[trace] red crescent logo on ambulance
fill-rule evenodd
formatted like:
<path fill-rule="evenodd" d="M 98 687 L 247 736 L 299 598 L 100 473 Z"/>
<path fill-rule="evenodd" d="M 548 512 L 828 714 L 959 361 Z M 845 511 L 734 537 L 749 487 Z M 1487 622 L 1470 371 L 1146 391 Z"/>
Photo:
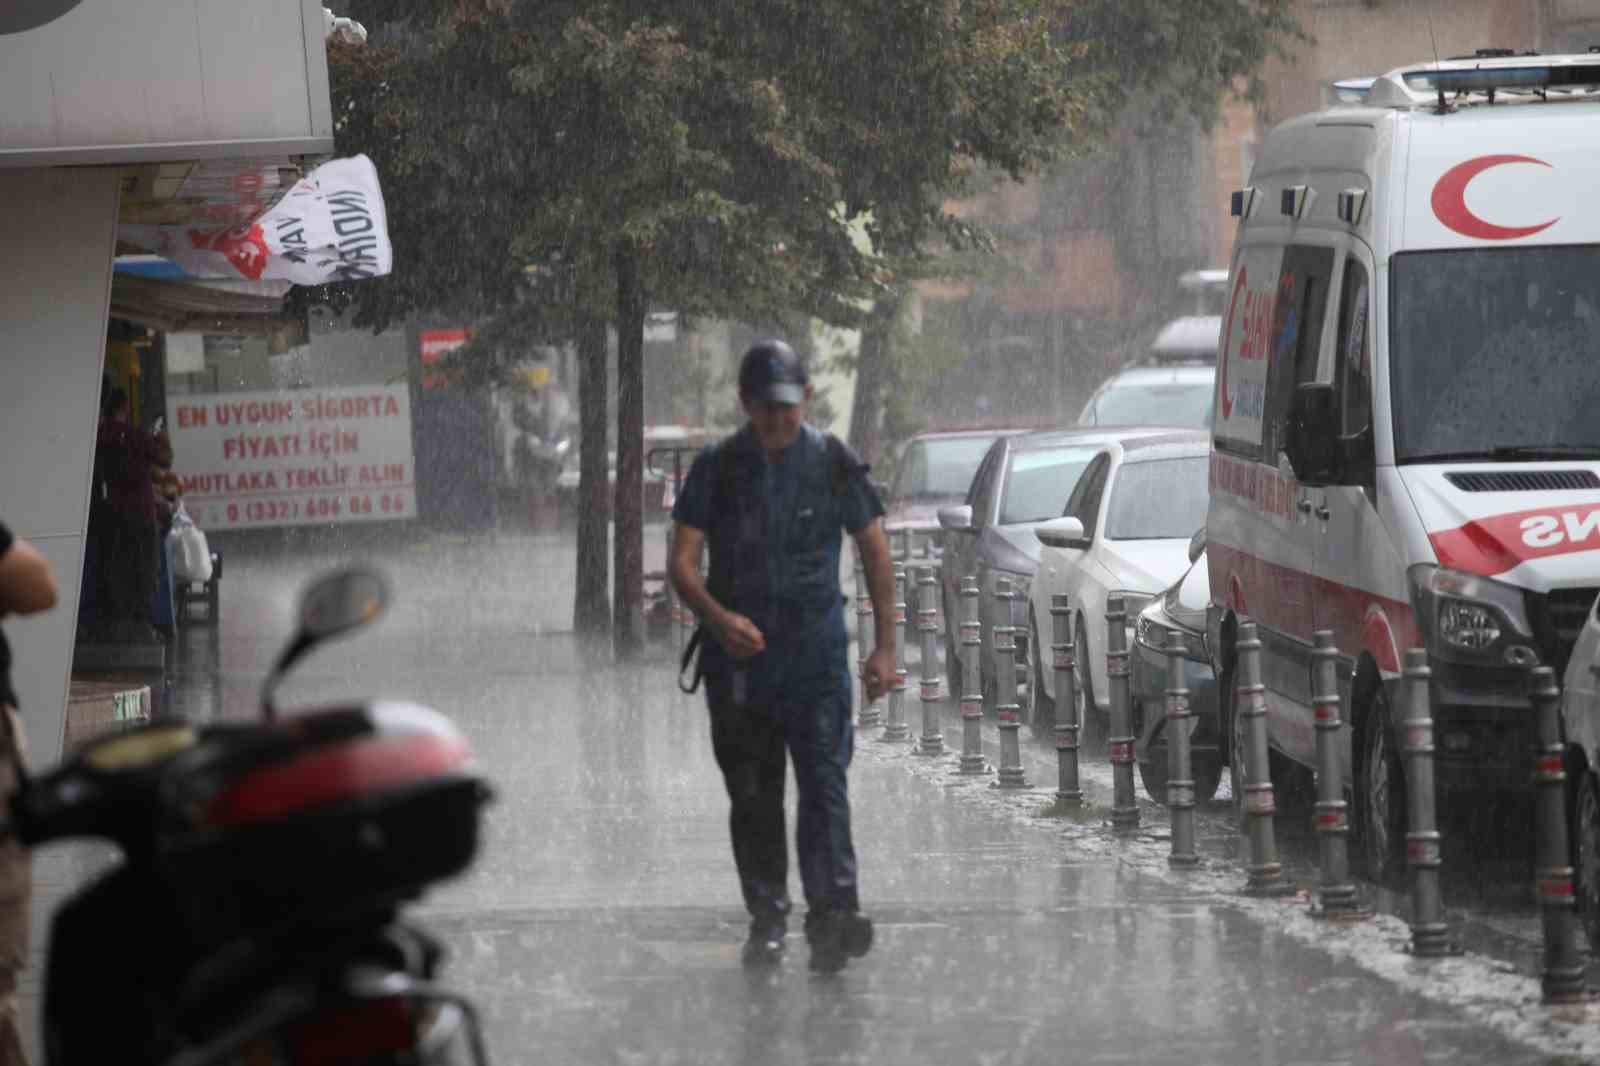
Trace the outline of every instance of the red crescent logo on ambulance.
<path fill-rule="evenodd" d="M 1478 157 L 1459 164 L 1446 171 L 1433 188 L 1430 204 L 1437 218 L 1448 228 L 1467 237 L 1486 240 L 1506 240 L 1530 236 L 1545 229 L 1559 220 L 1559 216 L 1536 225 L 1515 227 L 1502 226 L 1488 221 L 1473 213 L 1464 201 L 1467 187 L 1480 173 L 1497 166 L 1520 163 L 1551 167 L 1546 161 L 1523 155 L 1498 154 Z"/>
<path fill-rule="evenodd" d="M 1230 418 L 1233 405 L 1227 382 L 1227 376 L 1232 324 L 1240 293 L 1244 290 L 1247 278 L 1247 268 L 1241 264 L 1232 295 L 1226 320 L 1222 331 L 1219 374 L 1219 393 L 1223 420 Z"/>

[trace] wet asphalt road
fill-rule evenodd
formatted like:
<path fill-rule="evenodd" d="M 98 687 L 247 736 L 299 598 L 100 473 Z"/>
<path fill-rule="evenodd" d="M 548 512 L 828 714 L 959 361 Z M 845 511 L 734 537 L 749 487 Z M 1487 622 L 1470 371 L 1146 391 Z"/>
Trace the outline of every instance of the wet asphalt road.
<path fill-rule="evenodd" d="M 1054 787 L 1054 753 L 1027 744 L 1032 790 L 1001 793 L 983 779 L 954 775 L 951 757 L 927 760 L 863 734 L 851 780 L 864 905 L 878 925 L 874 952 L 834 978 L 810 976 L 797 923 L 788 960 L 777 972 L 748 974 L 737 964 L 745 920 L 726 843 L 726 806 L 699 699 L 678 696 L 666 657 L 623 669 L 567 633 L 572 587 L 570 539 L 556 536 L 433 537 L 406 544 L 265 554 L 229 551 L 221 632 L 185 634 L 177 705 L 196 716 L 252 714 L 256 686 L 290 627 L 295 589 L 320 566 L 366 557 L 390 574 L 396 602 L 374 630 L 316 653 L 279 693 L 284 706 L 366 696 L 408 698 L 443 709 L 467 732 L 497 790 L 479 863 L 467 876 L 436 889 L 416 912 L 453 950 L 446 979 L 479 1001 L 496 1063 L 1246 1063 L 1275 1064 L 1583 1062 L 1600 1049 L 1589 1010 L 1552 1022 L 1527 1000 L 1527 913 L 1514 915 L 1502 950 L 1447 981 L 1401 952 L 1395 922 L 1349 947 L 1304 930 L 1304 900 L 1262 905 L 1236 895 L 1243 878 L 1221 803 L 1202 815 L 1203 872 L 1189 879 L 1165 870 L 1164 814 L 1146 803 L 1146 831 L 1132 843 L 1111 839 L 1097 807 L 1079 821 L 1044 815 Z M 100 859 L 90 849 L 49 861 L 40 874 L 45 905 Z M 1087 779 L 1091 802 L 1105 805 L 1109 778 L 1096 768 Z M 959 722 L 942 706 L 947 740 L 959 746 Z M 1426 991 L 1456 980 L 1460 996 Z M 661 557 L 655 528 L 647 566 Z M 907 708 L 919 732 L 915 687 Z"/>

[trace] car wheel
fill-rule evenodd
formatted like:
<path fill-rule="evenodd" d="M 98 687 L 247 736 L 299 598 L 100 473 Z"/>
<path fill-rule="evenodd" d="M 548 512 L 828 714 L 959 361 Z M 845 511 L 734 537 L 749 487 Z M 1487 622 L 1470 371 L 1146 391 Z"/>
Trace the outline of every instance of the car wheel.
<path fill-rule="evenodd" d="M 1056 718 L 1056 702 L 1044 689 L 1042 661 L 1044 657 L 1035 620 L 1030 610 L 1030 647 L 1032 678 L 1029 687 L 1029 721 L 1035 736 L 1043 738 L 1053 738 Z"/>
<path fill-rule="evenodd" d="M 1081 750 L 1098 751 L 1104 749 L 1104 739 L 1107 735 L 1107 725 L 1101 721 L 1092 686 L 1092 672 L 1089 665 L 1089 646 L 1083 620 L 1081 616 L 1076 621 L 1074 666 L 1075 686 L 1075 698 Z"/>
<path fill-rule="evenodd" d="M 1591 946 L 1600 949 L 1600 786 L 1593 771 L 1586 769 L 1581 772 L 1573 809 L 1572 861 L 1576 878 L 1577 907 L 1583 930 Z"/>
<path fill-rule="evenodd" d="M 1401 880 L 1405 867 L 1405 785 L 1400 755 L 1395 743 L 1387 694 L 1380 684 L 1365 717 L 1361 741 L 1362 760 L 1357 785 L 1358 827 L 1360 835 L 1360 851 L 1368 878 L 1378 884 L 1394 884 Z"/>
<path fill-rule="evenodd" d="M 1138 763 L 1141 780 L 1147 794 L 1156 803 L 1165 806 L 1167 802 L 1166 787 L 1169 776 L 1169 754 L 1166 744 L 1151 746 L 1149 759 Z M 1192 760 L 1191 773 L 1194 785 L 1194 800 L 1197 805 L 1209 802 L 1215 795 L 1220 785 L 1222 766 L 1219 759 L 1209 757 Z"/>
<path fill-rule="evenodd" d="M 960 655 L 960 645 L 959 622 L 950 611 L 946 600 L 943 613 L 944 620 L 945 672 L 948 684 L 948 692 L 951 699 L 959 701 L 963 693 L 963 676 Z"/>
<path fill-rule="evenodd" d="M 1167 747 L 1164 741 L 1160 743 L 1152 743 L 1146 750 L 1146 758 L 1137 761 L 1140 778 L 1145 791 L 1152 801 L 1163 806 L 1167 804 L 1166 788 L 1169 777 L 1169 764 Z M 1161 735 L 1164 739 L 1164 728 Z"/>

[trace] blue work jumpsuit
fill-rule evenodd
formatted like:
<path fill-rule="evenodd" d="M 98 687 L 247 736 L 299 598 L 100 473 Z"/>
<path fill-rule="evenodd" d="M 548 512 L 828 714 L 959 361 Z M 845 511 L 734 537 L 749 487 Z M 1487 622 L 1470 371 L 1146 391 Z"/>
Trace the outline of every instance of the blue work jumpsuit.
<path fill-rule="evenodd" d="M 851 838 L 847 780 L 853 737 L 844 599 L 839 584 L 841 532 L 855 534 L 885 512 L 860 463 L 841 443 L 806 425 L 796 442 L 776 457 L 766 456 L 749 425 L 698 455 L 673 512 L 675 521 L 704 532 L 710 552 L 709 590 L 721 605 L 749 617 L 765 635 L 765 651 L 747 661 L 735 661 L 709 633 L 701 654 L 715 751 L 729 795 L 732 844 L 745 902 L 755 922 L 781 926 L 789 910 L 784 804 L 785 752 L 793 760 L 798 792 L 796 842 L 809 926 L 829 910 L 858 910 L 856 862 Z"/>

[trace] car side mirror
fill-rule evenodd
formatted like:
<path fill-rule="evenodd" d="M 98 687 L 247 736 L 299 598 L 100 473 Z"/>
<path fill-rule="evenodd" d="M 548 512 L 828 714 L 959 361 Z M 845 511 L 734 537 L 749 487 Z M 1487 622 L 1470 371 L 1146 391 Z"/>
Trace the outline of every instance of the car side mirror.
<path fill-rule="evenodd" d="M 1206 529 L 1203 525 L 1190 539 L 1187 555 L 1189 561 L 1192 565 L 1204 553 L 1207 541 L 1206 534 Z"/>
<path fill-rule="evenodd" d="M 940 507 L 937 512 L 939 524 L 943 529 L 954 532 L 972 532 L 974 528 L 973 523 L 973 513 L 970 505 L 963 504 Z"/>
<path fill-rule="evenodd" d="M 1069 549 L 1076 548 L 1086 548 L 1088 544 L 1082 523 L 1077 517 L 1065 516 L 1050 520 L 1034 527 L 1035 536 L 1046 546 Z"/>
<path fill-rule="evenodd" d="M 1329 485 L 1336 480 L 1340 458 L 1338 414 L 1335 391 L 1331 383 L 1309 382 L 1298 386 L 1295 392 L 1284 450 L 1296 477 L 1303 485 L 1314 487 Z"/>

